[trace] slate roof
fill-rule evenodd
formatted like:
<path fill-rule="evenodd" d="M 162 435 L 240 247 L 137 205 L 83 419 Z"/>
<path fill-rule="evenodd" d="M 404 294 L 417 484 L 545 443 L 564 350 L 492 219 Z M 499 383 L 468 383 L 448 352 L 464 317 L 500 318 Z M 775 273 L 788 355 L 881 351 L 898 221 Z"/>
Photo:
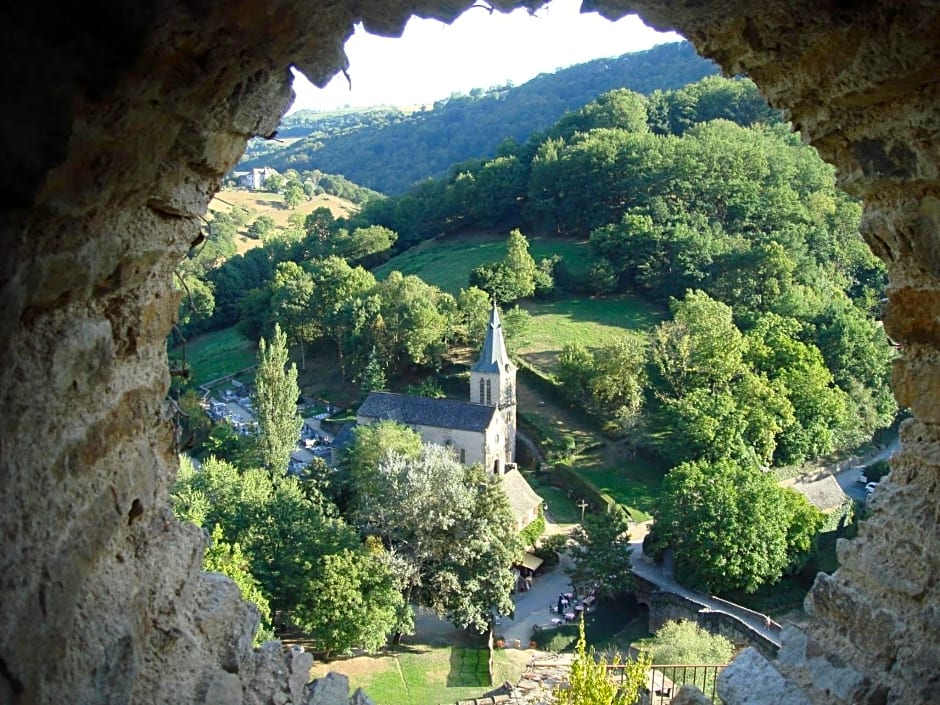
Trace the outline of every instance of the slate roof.
<path fill-rule="evenodd" d="M 355 436 L 354 432 L 357 424 L 351 423 L 347 423 L 342 426 L 340 430 L 333 439 L 332 446 L 337 451 L 342 450 L 354 440 Z"/>
<path fill-rule="evenodd" d="M 501 324 L 496 306 L 494 304 L 489 321 L 486 335 L 480 357 L 476 363 L 470 368 L 475 372 L 496 373 L 506 370 L 512 364 L 506 350 Z"/>
<path fill-rule="evenodd" d="M 797 481 L 791 488 L 803 494 L 808 502 L 824 513 L 830 511 L 841 506 L 845 501 L 847 497 L 835 477 L 831 475 L 826 475 L 821 478 L 811 481 Z"/>
<path fill-rule="evenodd" d="M 482 432 L 489 426 L 494 416 L 499 411 L 494 407 L 448 399 L 435 399 L 382 392 L 372 392 L 359 408 L 358 415 L 379 420 L 388 419 L 410 426 L 428 426 L 440 428 Z"/>
<path fill-rule="evenodd" d="M 518 522 L 523 519 L 530 510 L 541 503 L 542 499 L 530 486 L 518 469 L 514 469 L 502 476 L 503 489 L 508 497 L 514 519 Z"/>

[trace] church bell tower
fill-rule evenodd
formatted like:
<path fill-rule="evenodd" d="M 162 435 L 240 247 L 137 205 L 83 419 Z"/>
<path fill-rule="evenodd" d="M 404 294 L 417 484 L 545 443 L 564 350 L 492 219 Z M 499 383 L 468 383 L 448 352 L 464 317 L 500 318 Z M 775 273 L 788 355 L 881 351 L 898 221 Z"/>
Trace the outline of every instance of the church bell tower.
<path fill-rule="evenodd" d="M 504 427 L 500 440 L 504 450 L 500 473 L 506 464 L 514 462 L 516 434 L 516 368 L 510 360 L 505 345 L 502 328 L 497 308 L 494 302 L 480 358 L 471 368 L 470 381 L 470 402 L 497 407 L 503 419 Z"/>

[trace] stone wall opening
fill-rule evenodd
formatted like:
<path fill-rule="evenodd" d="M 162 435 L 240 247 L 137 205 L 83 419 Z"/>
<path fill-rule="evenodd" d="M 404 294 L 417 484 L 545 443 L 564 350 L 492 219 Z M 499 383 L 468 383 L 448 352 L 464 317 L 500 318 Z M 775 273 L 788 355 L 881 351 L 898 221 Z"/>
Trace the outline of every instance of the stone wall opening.
<path fill-rule="evenodd" d="M 172 269 L 197 238 L 206 204 L 253 134 L 270 134 L 290 102 L 289 67 L 294 65 L 320 86 L 347 63 L 341 48 L 358 20 L 371 32 L 395 36 L 412 14 L 452 21 L 473 0 L 342 0 L 330 3 L 278 0 L 184 3 L 177 0 L 101 0 L 68 7 L 33 5 L 0 8 L 0 31 L 7 51 L 4 69 L 4 153 L 0 293 L 0 497 L 0 703 L 102 702 L 299 702 L 307 660 L 249 648 L 253 617 L 227 581 L 199 573 L 204 538 L 196 528 L 176 523 L 168 507 L 168 491 L 175 469 L 171 424 L 162 402 L 169 382 L 164 344 L 179 301 L 171 286 Z M 758 683 L 782 683 L 791 702 L 840 703 L 927 702 L 937 699 L 940 553 L 940 426 L 940 227 L 940 81 L 940 8 L 936 2 L 765 0 L 586 0 L 585 5 L 612 19 L 636 10 L 660 29 L 676 28 L 729 73 L 747 73 L 838 171 L 841 185 L 866 201 L 862 235 L 890 270 L 885 330 L 904 347 L 892 377 L 896 395 L 914 414 L 902 429 L 902 448 L 858 540 L 840 544 L 840 570 L 819 578 L 806 604 L 814 621 L 805 633 L 789 630 L 777 662 L 748 659 L 750 678 L 729 678 L 724 702 L 781 702 L 781 691 Z M 532 4 L 500 0 L 497 10 Z"/>

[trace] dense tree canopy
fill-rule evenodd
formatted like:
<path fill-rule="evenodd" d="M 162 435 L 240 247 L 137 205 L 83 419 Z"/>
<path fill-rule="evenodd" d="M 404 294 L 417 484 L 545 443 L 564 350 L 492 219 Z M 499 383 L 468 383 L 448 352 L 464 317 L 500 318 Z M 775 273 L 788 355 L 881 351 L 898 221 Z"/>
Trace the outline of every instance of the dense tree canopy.
<path fill-rule="evenodd" d="M 671 470 L 664 481 L 653 531 L 655 546 L 660 550 L 671 547 L 674 551 L 676 576 L 684 583 L 714 592 L 738 589 L 751 592 L 765 582 L 774 582 L 806 553 L 805 537 L 814 535 L 822 523 L 822 515 L 792 490 L 779 487 L 773 475 L 727 459 L 712 463 L 701 461 L 682 464 Z"/>
<path fill-rule="evenodd" d="M 312 114 L 304 111 L 285 117 L 278 132 L 303 138 L 284 148 L 275 150 L 270 141 L 254 140 L 240 168 L 271 166 L 277 168 L 318 169 L 337 174 L 384 193 L 399 194 L 418 181 L 445 174 L 451 165 L 495 154 L 506 137 L 524 143 L 533 133 L 550 128 L 567 111 L 575 111 L 605 92 L 626 87 L 639 93 L 676 88 L 717 71 L 714 64 L 698 56 L 688 42 L 661 45 L 647 51 L 593 61 L 538 76 L 521 86 L 503 85 L 450 96 L 435 103 L 432 110 L 423 109 L 409 113 L 395 108 L 373 108 Z"/>
<path fill-rule="evenodd" d="M 493 613 L 508 614 L 512 609 L 510 594 L 514 582 L 509 568 L 522 550 L 507 499 L 496 479 L 488 478 L 477 469 L 463 468 L 449 448 L 426 443 L 418 456 L 390 451 L 379 460 L 372 485 L 362 489 L 356 515 L 363 533 L 379 536 L 395 561 L 390 564 L 396 568 L 407 602 L 426 606 L 460 626 L 484 630 L 490 623 Z"/>
<path fill-rule="evenodd" d="M 570 552 L 575 562 L 573 567 L 567 571 L 574 585 L 584 594 L 595 587 L 599 595 L 610 597 L 629 590 L 633 586 L 632 571 L 632 552 L 629 533 L 629 518 L 626 512 L 620 505 L 616 505 L 610 512 L 585 514 L 584 520 L 575 530 L 573 537 L 577 544 Z"/>

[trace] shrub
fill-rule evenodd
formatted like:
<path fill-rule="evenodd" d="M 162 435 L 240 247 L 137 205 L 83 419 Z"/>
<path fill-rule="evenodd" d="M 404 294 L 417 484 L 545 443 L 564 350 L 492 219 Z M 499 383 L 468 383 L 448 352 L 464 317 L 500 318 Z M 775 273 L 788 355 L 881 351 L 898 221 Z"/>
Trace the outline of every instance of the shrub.
<path fill-rule="evenodd" d="M 534 546 L 540 537 L 544 534 L 546 526 L 544 517 L 540 508 L 538 517 L 520 531 L 520 537 L 525 546 Z"/>

